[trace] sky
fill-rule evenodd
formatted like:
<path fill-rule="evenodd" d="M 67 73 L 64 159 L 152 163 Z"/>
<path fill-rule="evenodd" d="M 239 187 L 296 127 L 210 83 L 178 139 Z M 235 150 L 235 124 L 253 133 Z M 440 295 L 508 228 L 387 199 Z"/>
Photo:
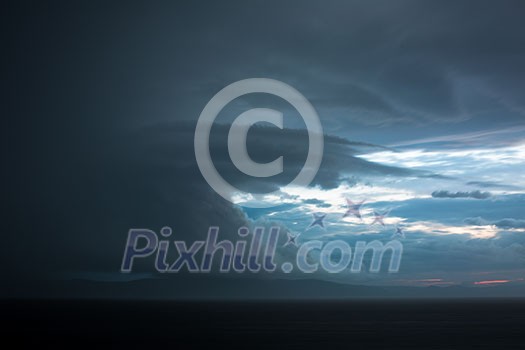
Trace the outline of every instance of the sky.
<path fill-rule="evenodd" d="M 125 277 L 119 272 L 127 235 L 130 228 L 148 228 L 157 232 L 164 226 L 171 226 L 177 238 L 190 242 L 205 237 L 209 226 L 219 226 L 222 238 L 236 239 L 239 226 L 281 226 L 282 232 L 276 259 L 280 262 L 290 258 L 296 249 L 286 244 L 286 234 L 296 235 L 299 242 L 342 240 L 353 246 L 358 240 L 387 242 L 401 229 L 404 251 L 399 273 L 269 274 L 213 276 L 209 296 L 230 278 L 252 278 L 274 281 L 308 279 L 352 285 L 381 286 L 476 286 L 525 285 L 525 49 L 524 4 L 519 1 L 373 1 L 343 1 L 113 2 L 21 2 L 10 9 L 7 82 L 9 86 L 5 135 L 8 162 L 6 192 L 3 278 L 10 287 L 9 296 L 22 292 L 25 281 L 37 281 L 47 288 L 58 281 L 83 280 L 117 283 L 130 280 L 167 278 L 181 285 L 188 274 L 160 275 L 153 270 L 153 259 L 138 262 L 136 272 Z M 321 166 L 310 187 L 286 187 L 305 162 L 308 139 L 301 117 L 289 104 L 275 96 L 252 94 L 233 100 L 218 116 L 209 142 L 214 163 L 223 178 L 243 189 L 262 193 L 277 191 L 277 195 L 265 199 L 276 207 L 254 210 L 241 206 L 252 200 L 231 192 L 235 205 L 216 194 L 199 173 L 193 148 L 195 126 L 202 109 L 217 92 L 234 81 L 251 78 L 268 78 L 282 81 L 300 91 L 316 109 L 324 131 L 324 152 Z M 248 152 L 255 161 L 266 162 L 283 155 L 284 173 L 264 180 L 243 175 L 229 160 L 226 141 L 230 123 L 242 112 L 257 107 L 277 109 L 284 114 L 284 130 L 260 123 L 248 133 Z M 348 207 L 347 199 L 362 203 L 362 220 L 352 215 L 344 217 Z M 315 214 L 326 214 L 323 227 L 311 226 Z M 375 213 L 384 216 L 384 225 L 376 221 Z"/>

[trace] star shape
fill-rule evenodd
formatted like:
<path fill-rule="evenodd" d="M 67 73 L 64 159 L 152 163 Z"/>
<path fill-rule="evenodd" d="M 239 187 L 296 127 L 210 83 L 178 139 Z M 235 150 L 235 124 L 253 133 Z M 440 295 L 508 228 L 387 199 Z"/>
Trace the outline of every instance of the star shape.
<path fill-rule="evenodd" d="M 317 225 L 323 228 L 324 228 L 324 223 L 323 221 L 326 216 L 326 214 L 318 213 L 313 213 L 314 221 L 310 224 L 309 228 Z"/>
<path fill-rule="evenodd" d="M 385 218 L 389 213 L 389 211 L 385 212 L 381 214 L 379 212 L 375 211 L 374 212 L 374 221 L 370 224 L 373 225 L 377 223 L 383 226 L 385 226 L 384 220 Z"/>
<path fill-rule="evenodd" d="M 364 204 L 365 200 L 361 201 L 362 202 L 356 203 L 352 202 L 349 198 L 345 198 L 348 206 L 348 208 L 346 212 L 343 217 L 344 218 L 348 216 L 352 215 L 362 220 L 362 217 L 360 211 L 361 206 Z"/>
<path fill-rule="evenodd" d="M 393 236 L 394 237 L 398 237 L 405 238 L 405 234 L 402 228 L 398 226 L 397 225 L 396 230 Z"/>
<path fill-rule="evenodd" d="M 298 245 L 296 240 L 298 236 L 299 235 L 294 235 L 293 233 L 287 232 L 287 236 L 288 240 L 287 241 L 284 245 L 284 246 L 288 246 L 288 245 L 292 244 L 297 247 Z"/>

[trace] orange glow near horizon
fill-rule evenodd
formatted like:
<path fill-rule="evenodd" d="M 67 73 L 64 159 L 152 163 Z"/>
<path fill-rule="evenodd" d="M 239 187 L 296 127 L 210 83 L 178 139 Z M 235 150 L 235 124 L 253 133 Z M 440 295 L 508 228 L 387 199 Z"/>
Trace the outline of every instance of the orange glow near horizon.
<path fill-rule="evenodd" d="M 488 280 L 484 281 L 479 281 L 473 283 L 476 285 L 483 285 L 500 284 L 510 282 L 510 280 Z"/>

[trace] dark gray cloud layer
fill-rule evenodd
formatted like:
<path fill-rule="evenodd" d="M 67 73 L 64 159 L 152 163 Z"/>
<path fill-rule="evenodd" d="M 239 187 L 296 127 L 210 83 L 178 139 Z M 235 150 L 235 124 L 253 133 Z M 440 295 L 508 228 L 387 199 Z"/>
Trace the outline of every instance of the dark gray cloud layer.
<path fill-rule="evenodd" d="M 453 192 L 442 190 L 438 190 L 440 191 L 435 191 L 432 193 L 432 197 L 437 198 L 463 198 L 486 199 L 492 196 L 490 192 L 482 192 L 478 190 L 474 191 L 460 192 Z"/>
<path fill-rule="evenodd" d="M 247 147 L 249 155 L 257 162 L 268 162 L 282 155 L 284 160 L 284 174 L 265 179 L 249 177 L 240 172 L 231 162 L 228 152 L 227 145 L 228 125 L 216 124 L 212 129 L 213 136 L 210 141 L 210 149 L 214 164 L 221 175 L 233 184 L 256 192 L 271 192 L 288 183 L 295 177 L 304 164 L 308 150 L 308 136 L 305 130 L 280 129 L 268 127 L 257 126 L 250 128 Z M 325 189 L 336 188 L 343 180 L 353 184 L 356 177 L 365 176 L 409 176 L 420 177 L 439 176 L 430 172 L 379 164 L 356 157 L 359 153 L 376 151 L 384 147 L 371 144 L 351 141 L 336 136 L 324 135 L 325 144 L 322 163 L 312 185 L 318 185 Z M 193 142 L 194 125 L 186 122 L 153 125 L 138 132 L 143 143 L 137 145 L 137 153 L 146 150 L 153 153 L 144 158 L 156 164 L 171 163 L 176 159 L 175 167 L 181 169 L 195 167 L 195 156 L 192 148 L 184 147 Z"/>

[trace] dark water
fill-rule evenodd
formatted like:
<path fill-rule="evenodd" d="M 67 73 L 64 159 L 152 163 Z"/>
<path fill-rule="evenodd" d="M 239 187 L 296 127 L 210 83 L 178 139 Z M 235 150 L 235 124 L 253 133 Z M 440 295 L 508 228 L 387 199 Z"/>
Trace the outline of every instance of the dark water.
<path fill-rule="evenodd" d="M 314 348 L 323 349 L 327 346 L 344 349 L 453 349 L 462 348 L 485 349 L 525 349 L 525 300 L 435 300 L 403 301 L 373 300 L 336 301 L 220 302 L 102 301 L 63 301 L 1 301 L 4 337 L 14 339 L 19 344 L 76 346 L 74 345 L 110 345 L 119 347 L 140 346 L 149 349 L 156 346 L 164 348 L 185 349 L 204 346 L 221 348 L 225 345 L 238 348 L 285 348 Z"/>

